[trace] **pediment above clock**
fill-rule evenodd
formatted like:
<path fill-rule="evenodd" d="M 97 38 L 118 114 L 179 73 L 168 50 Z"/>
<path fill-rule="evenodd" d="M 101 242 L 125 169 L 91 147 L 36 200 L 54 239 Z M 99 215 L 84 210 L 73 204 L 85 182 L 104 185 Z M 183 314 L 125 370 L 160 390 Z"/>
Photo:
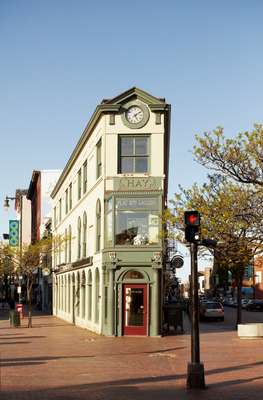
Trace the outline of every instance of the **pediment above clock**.
<path fill-rule="evenodd" d="M 111 99 L 104 99 L 101 104 L 106 105 L 118 105 L 122 106 L 135 100 L 139 100 L 144 103 L 148 105 L 150 109 L 154 110 L 152 111 L 157 111 L 165 108 L 166 104 L 165 99 L 163 98 L 159 98 L 155 97 L 148 93 L 136 87 L 134 87 L 126 91 Z"/>

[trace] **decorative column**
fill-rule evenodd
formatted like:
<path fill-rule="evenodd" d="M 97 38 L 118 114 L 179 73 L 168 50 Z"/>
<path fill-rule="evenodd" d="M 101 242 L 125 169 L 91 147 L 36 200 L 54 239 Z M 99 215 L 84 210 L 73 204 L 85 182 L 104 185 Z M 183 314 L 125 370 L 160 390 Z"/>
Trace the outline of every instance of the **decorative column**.
<path fill-rule="evenodd" d="M 150 313 L 151 317 L 150 326 L 150 332 L 149 332 L 151 336 L 160 336 L 160 310 L 161 306 L 160 289 L 159 287 L 160 283 L 160 270 L 162 269 L 161 256 L 161 252 L 156 252 L 153 256 L 152 261 L 153 279 L 151 285 L 151 308 Z"/>
<path fill-rule="evenodd" d="M 109 273 L 109 280 L 108 301 L 108 331 L 109 335 L 115 336 L 116 332 L 115 323 L 116 307 L 117 309 L 118 304 L 115 303 L 115 296 L 116 296 L 114 288 L 115 275 L 115 271 L 117 267 L 117 261 L 118 261 L 116 252 L 111 252 L 110 251 L 109 256 L 111 262 L 107 264 L 106 268 L 108 269 Z"/>
<path fill-rule="evenodd" d="M 109 335 L 115 336 L 115 299 L 114 282 L 114 278 L 116 266 L 116 264 L 112 264 L 110 265 L 109 274 L 109 281 L 108 300 L 108 319 Z"/>

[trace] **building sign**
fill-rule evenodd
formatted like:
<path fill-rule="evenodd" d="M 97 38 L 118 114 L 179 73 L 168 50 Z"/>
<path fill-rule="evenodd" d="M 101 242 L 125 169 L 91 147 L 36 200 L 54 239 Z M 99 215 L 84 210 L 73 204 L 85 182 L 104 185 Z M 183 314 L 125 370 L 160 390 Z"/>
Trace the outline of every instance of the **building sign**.
<path fill-rule="evenodd" d="M 114 190 L 127 191 L 139 191 L 158 190 L 162 190 L 162 178 L 144 177 L 146 178 L 140 177 L 141 178 L 127 177 L 122 177 L 120 178 L 114 178 Z"/>
<path fill-rule="evenodd" d="M 119 210 L 158 210 L 158 198 L 149 197 L 149 198 L 145 197 L 145 198 L 140 197 L 142 198 L 117 198 L 116 201 L 116 209 Z"/>
<path fill-rule="evenodd" d="M 18 246 L 19 244 L 19 221 L 17 220 L 9 220 L 9 245 L 12 246 Z"/>

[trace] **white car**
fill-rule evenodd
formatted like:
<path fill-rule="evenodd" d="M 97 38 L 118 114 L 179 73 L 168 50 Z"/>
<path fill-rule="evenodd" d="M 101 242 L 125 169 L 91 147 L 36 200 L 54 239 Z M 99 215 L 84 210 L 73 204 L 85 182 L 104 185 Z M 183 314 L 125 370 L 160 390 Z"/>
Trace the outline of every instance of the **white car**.
<path fill-rule="evenodd" d="M 211 319 L 220 319 L 218 320 L 224 321 L 224 309 L 221 303 L 220 302 L 210 301 L 205 302 L 207 303 L 202 303 L 200 306 L 200 320 Z"/>

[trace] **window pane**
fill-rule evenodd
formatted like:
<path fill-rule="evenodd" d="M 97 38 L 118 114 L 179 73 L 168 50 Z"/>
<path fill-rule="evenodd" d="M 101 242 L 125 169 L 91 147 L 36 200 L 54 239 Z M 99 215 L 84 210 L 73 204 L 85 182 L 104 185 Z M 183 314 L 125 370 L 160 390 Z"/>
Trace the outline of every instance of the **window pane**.
<path fill-rule="evenodd" d="M 125 308 L 126 312 L 125 323 L 126 326 L 143 326 L 143 321 L 144 313 L 143 315 L 144 296 L 143 289 L 141 288 L 126 288 L 125 292 Z"/>
<path fill-rule="evenodd" d="M 147 212 L 123 211 L 118 211 L 116 217 L 116 245 L 146 245 L 151 244 L 158 243 L 159 225 L 158 215 Z"/>
<path fill-rule="evenodd" d="M 148 138 L 144 137 L 145 138 L 135 138 L 135 154 L 138 155 L 148 155 L 147 147 L 148 139 Z"/>
<path fill-rule="evenodd" d="M 78 173 L 78 201 L 81 197 L 81 170 L 79 170 Z"/>
<path fill-rule="evenodd" d="M 133 162 L 133 158 L 131 157 L 123 157 L 121 160 L 121 173 L 125 173 L 134 172 Z"/>
<path fill-rule="evenodd" d="M 98 179 L 101 175 L 102 173 L 102 169 L 101 152 L 101 140 L 100 140 L 97 145 L 97 177 Z"/>
<path fill-rule="evenodd" d="M 112 246 L 113 242 L 112 240 L 113 238 L 113 234 L 112 217 L 112 212 L 109 212 L 106 217 L 106 241 L 108 246 Z"/>
<path fill-rule="evenodd" d="M 148 161 L 147 157 L 136 157 L 135 160 L 135 172 L 139 172 L 143 173 L 144 172 L 148 172 Z"/>
<path fill-rule="evenodd" d="M 132 155 L 134 154 L 133 150 L 133 146 L 134 138 L 128 137 L 126 138 L 122 137 L 121 140 L 121 155 L 123 156 L 128 155 Z"/>
<path fill-rule="evenodd" d="M 107 211 L 111 211 L 112 209 L 112 198 L 109 198 L 107 202 Z"/>

